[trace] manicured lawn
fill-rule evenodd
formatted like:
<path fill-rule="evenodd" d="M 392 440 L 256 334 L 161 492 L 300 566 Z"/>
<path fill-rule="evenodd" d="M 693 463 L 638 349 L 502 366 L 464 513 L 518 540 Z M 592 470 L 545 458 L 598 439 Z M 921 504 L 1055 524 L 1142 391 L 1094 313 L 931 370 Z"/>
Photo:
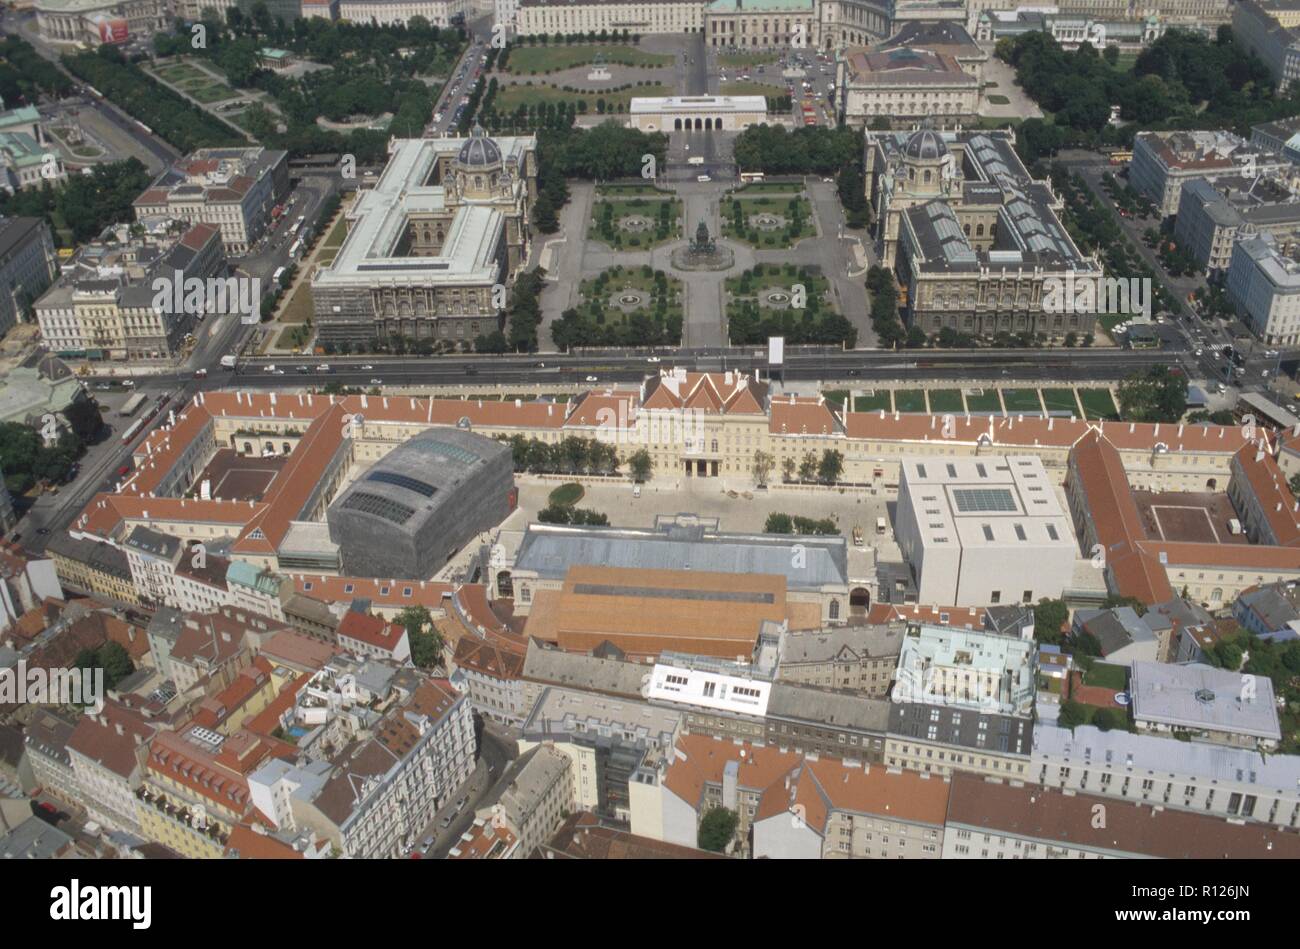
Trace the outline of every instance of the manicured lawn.
<path fill-rule="evenodd" d="M 276 344 L 279 349 L 291 349 L 305 347 L 311 336 L 311 328 L 304 324 L 284 328 L 281 332 Z"/>
<path fill-rule="evenodd" d="M 513 113 L 521 106 L 535 106 L 547 103 L 554 105 L 563 102 L 586 101 L 589 115 L 600 114 L 596 104 L 599 99 L 605 101 L 607 113 L 615 112 L 619 104 L 626 110 L 631 98 L 646 96 L 652 97 L 673 95 L 673 91 L 667 85 L 653 84 L 599 92 L 567 92 L 549 84 L 532 85 L 510 84 L 500 88 L 494 107 L 499 114 Z"/>
<path fill-rule="evenodd" d="M 326 238 L 323 245 L 324 248 L 331 248 L 340 247 L 344 241 L 348 232 L 348 223 L 345 216 L 340 216 L 338 220 L 335 224 Z"/>
<path fill-rule="evenodd" d="M 926 409 L 924 392 L 920 390 L 901 390 L 894 391 L 895 408 L 897 412 L 914 413 L 923 413 Z"/>
<path fill-rule="evenodd" d="M 1036 389 L 1002 389 L 1002 395 L 1006 410 L 1010 413 L 1024 413 L 1041 414 L 1042 410 Z"/>
<path fill-rule="evenodd" d="M 998 105 L 1007 105 L 1011 103 L 1008 97 L 998 94 L 987 94 L 986 97 L 987 101 L 991 104 Z"/>
<path fill-rule="evenodd" d="M 572 482 L 560 485 L 549 494 L 548 500 L 551 504 L 561 506 L 571 506 L 579 501 L 585 495 L 585 490 L 581 484 Z"/>
<path fill-rule="evenodd" d="M 964 411 L 964 407 L 960 391 L 949 389 L 930 389 L 929 394 L 930 408 L 933 413 L 958 413 Z"/>
<path fill-rule="evenodd" d="M 1128 667 L 1122 665 L 1100 662 L 1095 662 L 1083 679 L 1083 684 L 1121 691 L 1127 689 L 1127 679 Z"/>
<path fill-rule="evenodd" d="M 732 192 L 728 192 L 728 197 L 735 195 L 751 196 L 762 194 L 801 194 L 804 186 L 798 181 L 763 181 L 746 184 Z"/>
<path fill-rule="evenodd" d="M 580 318 L 590 327 L 596 328 L 624 326 L 636 320 L 649 321 L 675 345 L 679 343 L 683 318 L 682 285 L 680 280 L 666 275 L 661 291 L 653 270 L 648 276 L 640 266 L 616 266 L 582 282 L 580 289 L 582 301 L 577 310 Z M 617 299 L 623 294 L 639 297 L 642 303 L 628 302 L 626 310 Z"/>
<path fill-rule="evenodd" d="M 526 46 L 513 49 L 509 55 L 506 72 L 520 74 L 532 74 L 552 72 L 594 62 L 599 54 L 606 63 L 642 67 L 664 67 L 672 65 L 674 57 L 669 55 L 646 53 L 628 45 L 606 44 L 581 44 L 573 45 Z"/>
<path fill-rule="evenodd" d="M 210 78 L 206 72 L 186 63 L 176 62 L 154 68 L 155 73 L 166 81 L 174 84 L 189 80 Z"/>
<path fill-rule="evenodd" d="M 304 279 L 298 286 L 288 301 L 284 306 L 279 317 L 280 323 L 304 323 L 313 316 L 313 300 L 310 288 L 310 281 Z"/>
<path fill-rule="evenodd" d="M 227 86 L 211 81 L 195 82 L 179 86 L 188 96 L 203 104 L 208 104 L 234 98 L 237 94 Z"/>
<path fill-rule="evenodd" d="M 765 196 L 761 197 L 733 198 L 724 201 L 721 208 L 724 236 L 755 247 L 779 249 L 790 248 L 799 240 L 816 234 L 811 208 L 807 200 L 801 197 Z M 769 229 L 761 228 L 755 220 L 766 212 L 779 220 L 778 226 Z"/>
<path fill-rule="evenodd" d="M 883 410 L 892 411 L 890 391 L 886 389 L 880 389 L 871 393 L 857 396 L 854 400 L 854 412 L 866 412 Z"/>
<path fill-rule="evenodd" d="M 1043 400 L 1048 412 L 1057 411 L 1070 411 L 1077 416 L 1079 412 L 1073 389 L 1063 388 L 1042 389 Z"/>
<path fill-rule="evenodd" d="M 625 183 L 612 183 L 598 185 L 595 192 L 601 196 L 643 196 L 650 197 L 657 196 L 666 197 L 674 193 L 668 190 L 658 188 L 651 184 Z"/>
<path fill-rule="evenodd" d="M 681 235 L 680 221 L 681 203 L 663 195 L 651 198 L 637 196 L 624 200 L 604 200 L 593 203 L 589 237 L 603 241 L 616 250 L 647 250 L 664 243 L 678 239 Z M 639 218 L 647 220 L 651 223 L 645 230 L 637 231 L 628 229 L 623 222 Z"/>
<path fill-rule="evenodd" d="M 842 407 L 847 401 L 849 397 L 849 390 L 823 390 L 821 394 L 827 402 L 833 404 L 837 407 Z"/>
<path fill-rule="evenodd" d="M 733 96 L 762 96 L 767 97 L 785 95 L 785 86 L 753 81 L 736 81 L 724 83 L 721 87 L 721 94 Z"/>
<path fill-rule="evenodd" d="M 1104 419 L 1118 419 L 1118 410 L 1108 389 L 1093 388 L 1080 390 L 1079 394 L 1086 416 L 1089 420 Z"/>
<path fill-rule="evenodd" d="M 967 394 L 966 399 L 967 409 L 972 412 L 1001 412 L 1001 406 L 995 389 L 983 389 L 979 395 Z"/>

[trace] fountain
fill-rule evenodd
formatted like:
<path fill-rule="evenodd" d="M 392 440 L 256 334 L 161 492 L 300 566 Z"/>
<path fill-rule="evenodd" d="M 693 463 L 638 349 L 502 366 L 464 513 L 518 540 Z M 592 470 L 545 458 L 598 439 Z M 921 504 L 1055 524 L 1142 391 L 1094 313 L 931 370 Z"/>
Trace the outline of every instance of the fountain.
<path fill-rule="evenodd" d="M 673 265 L 679 270 L 728 270 L 734 263 L 734 254 L 729 248 L 719 245 L 711 235 L 706 223 L 702 220 L 698 224 L 695 236 L 686 247 L 680 247 L 673 251 L 672 257 Z"/>

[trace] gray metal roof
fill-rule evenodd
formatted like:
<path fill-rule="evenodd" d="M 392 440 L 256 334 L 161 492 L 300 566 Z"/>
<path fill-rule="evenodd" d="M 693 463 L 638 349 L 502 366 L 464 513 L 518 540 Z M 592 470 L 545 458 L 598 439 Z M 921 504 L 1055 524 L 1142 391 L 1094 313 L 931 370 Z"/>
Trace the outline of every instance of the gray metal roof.
<path fill-rule="evenodd" d="M 1135 660 L 1131 668 L 1130 684 L 1135 720 L 1193 729 L 1207 729 L 1279 740 L 1281 735 L 1272 682 L 1266 676 L 1248 676 L 1199 664 L 1173 665 Z"/>
<path fill-rule="evenodd" d="M 543 648 L 533 640 L 529 641 L 522 674 L 523 679 L 558 684 L 588 691 L 640 698 L 643 678 L 649 674 L 652 668 L 640 664 Z"/>
<path fill-rule="evenodd" d="M 536 572 L 540 578 L 562 580 L 571 566 L 586 565 L 641 569 L 684 570 L 745 574 L 771 574 L 785 576 L 790 590 L 815 590 L 825 586 L 847 586 L 847 544 L 843 537 L 827 537 L 737 534 L 699 530 L 685 531 L 671 527 L 661 530 L 529 524 L 516 556 L 516 569 Z M 802 555 L 797 557 L 795 547 L 802 547 Z"/>
<path fill-rule="evenodd" d="M 886 699 L 872 699 L 850 693 L 829 691 L 783 682 L 773 683 L 767 706 L 767 717 L 799 720 L 841 728 L 848 728 L 880 734 L 887 732 L 891 702 Z"/>
<path fill-rule="evenodd" d="M 1136 734 L 1113 729 L 1104 733 L 1093 726 L 1077 726 L 1074 731 L 1040 721 L 1035 729 L 1033 757 L 1078 765 L 1089 763 L 1131 767 L 1135 775 L 1189 776 L 1220 781 L 1236 781 L 1295 794 L 1300 788 L 1300 756 L 1280 755 L 1262 755 L 1254 751 L 1198 742 L 1185 742 L 1161 736 Z"/>

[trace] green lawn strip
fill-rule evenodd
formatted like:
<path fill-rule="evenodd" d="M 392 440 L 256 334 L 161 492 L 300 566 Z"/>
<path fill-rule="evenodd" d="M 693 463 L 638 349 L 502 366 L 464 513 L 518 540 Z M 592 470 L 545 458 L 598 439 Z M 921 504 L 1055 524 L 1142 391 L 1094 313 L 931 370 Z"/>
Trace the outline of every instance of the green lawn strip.
<path fill-rule="evenodd" d="M 912 389 L 908 390 L 900 389 L 894 391 L 895 411 L 909 413 L 922 413 L 926 411 L 925 395 L 922 390 Z"/>
<path fill-rule="evenodd" d="M 930 411 L 936 413 L 958 413 L 965 411 L 960 390 L 946 389 L 930 389 L 929 393 Z"/>
<path fill-rule="evenodd" d="M 1108 389 L 1096 388 L 1079 390 L 1080 399 L 1087 417 L 1090 420 L 1118 418 L 1118 410 Z"/>
<path fill-rule="evenodd" d="M 1042 409 L 1036 389 L 1002 389 L 1002 394 L 1004 405 L 1008 413 L 1041 415 Z"/>
<path fill-rule="evenodd" d="M 986 388 L 978 395 L 966 395 L 966 401 L 967 409 L 972 412 L 993 412 L 1001 414 L 1001 404 L 995 389 Z"/>

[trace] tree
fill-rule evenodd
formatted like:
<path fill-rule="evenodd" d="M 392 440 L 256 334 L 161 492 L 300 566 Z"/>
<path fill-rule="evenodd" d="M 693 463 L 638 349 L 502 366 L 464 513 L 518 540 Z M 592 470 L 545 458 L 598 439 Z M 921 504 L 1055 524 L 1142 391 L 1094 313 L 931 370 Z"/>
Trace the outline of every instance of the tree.
<path fill-rule="evenodd" d="M 790 534 L 794 533 L 794 526 L 791 517 L 787 514 L 779 512 L 773 512 L 768 515 L 766 520 L 764 529 L 765 533 L 776 534 Z"/>
<path fill-rule="evenodd" d="M 732 841 L 738 825 L 738 813 L 723 807 L 714 807 L 705 813 L 700 823 L 697 841 L 699 848 L 721 854 Z"/>
<path fill-rule="evenodd" d="M 1062 703 L 1058 712 L 1057 721 L 1058 725 L 1072 730 L 1087 721 L 1087 713 L 1081 704 L 1072 700 L 1067 700 Z"/>
<path fill-rule="evenodd" d="M 397 617 L 396 623 L 405 628 L 408 634 L 412 661 L 419 669 L 431 669 L 440 666 L 445 642 L 441 634 L 434 625 L 432 617 L 426 606 L 418 605 L 404 608 Z"/>
<path fill-rule="evenodd" d="M 808 451 L 804 455 L 799 465 L 798 472 L 800 481 L 812 482 L 816 478 L 819 465 L 816 455 L 812 451 Z"/>
<path fill-rule="evenodd" d="M 1039 643 L 1058 644 L 1061 640 L 1061 627 L 1069 620 L 1069 609 L 1064 600 L 1058 599 L 1042 598 L 1034 608 L 1035 638 Z"/>
<path fill-rule="evenodd" d="M 1288 482 L 1288 486 L 1294 496 L 1300 497 L 1300 472 L 1295 475 L 1292 475 Z"/>
<path fill-rule="evenodd" d="M 1100 731 L 1105 732 L 1115 728 L 1125 728 L 1126 721 L 1117 709 L 1099 708 L 1093 713 L 1091 723 L 1095 727 Z"/>
<path fill-rule="evenodd" d="M 788 482 L 794 479 L 796 472 L 797 464 L 792 457 L 787 457 L 782 460 L 781 467 L 783 479 Z"/>
<path fill-rule="evenodd" d="M 753 458 L 752 473 L 757 486 L 766 487 L 769 478 L 775 466 L 775 456 L 761 450 L 756 450 Z"/>
<path fill-rule="evenodd" d="M 104 426 L 99 406 L 95 400 L 87 397 L 76 400 L 69 404 L 63 413 L 74 435 L 84 444 L 92 444 L 97 440 Z"/>
<path fill-rule="evenodd" d="M 839 451 L 831 449 L 825 449 L 817 468 L 818 480 L 825 484 L 833 484 L 838 481 L 843 469 L 843 455 Z"/>
<path fill-rule="evenodd" d="M 1185 374 L 1172 372 L 1169 366 L 1154 366 L 1145 374 L 1137 374 L 1122 382 L 1118 391 L 1119 406 L 1122 418 L 1130 421 L 1172 423 L 1178 422 L 1186 411 L 1188 382 Z"/>
<path fill-rule="evenodd" d="M 649 480 L 653 467 L 653 461 L 648 451 L 643 448 L 633 453 L 628 459 L 629 470 L 634 480 L 639 483 Z"/>

